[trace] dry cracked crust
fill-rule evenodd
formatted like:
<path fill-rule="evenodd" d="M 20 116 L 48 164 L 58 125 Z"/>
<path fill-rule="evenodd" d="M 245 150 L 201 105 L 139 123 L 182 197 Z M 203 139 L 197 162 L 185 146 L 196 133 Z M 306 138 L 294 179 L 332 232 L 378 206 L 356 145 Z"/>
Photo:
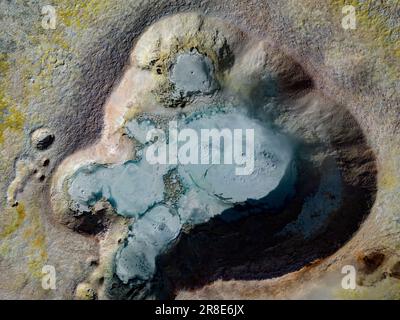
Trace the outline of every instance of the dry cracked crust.
<path fill-rule="evenodd" d="M 290 57 L 289 70 L 278 61 L 271 60 L 277 72 L 292 75 L 282 81 L 283 109 L 276 116 L 277 123 L 292 123 L 291 129 L 306 137 L 310 126 L 316 131 L 320 128 L 331 137 L 330 146 L 341 168 L 349 197 L 324 234 L 311 243 L 296 237 L 283 241 L 269 238 L 266 233 L 293 219 L 296 209 L 296 199 L 281 217 L 271 222 L 267 216 L 252 216 L 242 223 L 227 227 L 218 221 L 198 226 L 182 235 L 174 248 L 158 260 L 160 266 L 149 296 L 159 298 L 343 298 L 399 298 L 399 280 L 400 210 L 398 199 L 400 186 L 399 99 L 397 33 L 385 39 L 372 31 L 383 27 L 398 31 L 391 23 L 400 13 L 387 7 L 372 8 L 377 26 L 361 20 L 356 31 L 342 30 L 340 23 L 340 0 L 327 5 L 314 1 L 289 2 L 277 5 L 272 1 L 178 1 L 172 5 L 167 1 L 123 2 L 118 6 L 106 1 L 101 5 L 93 0 L 77 11 L 67 3 L 59 3 L 60 27 L 52 33 L 30 27 L 39 14 L 40 2 L 33 2 L 25 8 L 5 3 L 3 24 L 16 24 L 20 36 L 5 36 L 0 43 L 5 66 L 10 65 L 15 68 L 2 68 L 2 102 L 11 97 L 26 115 L 19 134 L 17 123 L 2 133 L 4 173 L 1 182 L 3 200 L 0 221 L 1 250 L 0 260 L 1 280 L 0 295 L 4 298 L 138 298 L 141 293 L 118 285 L 113 272 L 113 257 L 127 231 L 128 222 L 115 216 L 107 204 L 97 204 L 94 215 L 74 217 L 60 213 L 52 205 L 51 185 L 56 171 L 67 157 L 96 144 L 103 133 L 106 99 L 125 74 L 132 48 L 146 27 L 164 16 L 179 12 L 195 11 L 207 17 L 215 16 L 255 38 L 265 41 L 282 56 Z M 342 266 L 356 265 L 358 288 L 352 292 L 341 288 Z M 57 290 L 43 290 L 41 286 L 42 265 L 54 265 L 57 271 Z M 301 189 L 305 194 L 314 187 L 309 181 L 318 181 L 318 171 L 314 176 L 299 177 L 307 183 Z M 285 88 L 294 74 L 300 77 Z M 162 85 L 162 98 L 169 89 Z M 30 70 L 31 58 L 37 70 Z M 34 57 L 39 54 L 44 58 L 38 62 Z M 213 251 L 205 250 L 213 242 Z M 85 16 L 85 11 L 98 14 Z M 175 100 L 167 104 L 176 107 Z"/>

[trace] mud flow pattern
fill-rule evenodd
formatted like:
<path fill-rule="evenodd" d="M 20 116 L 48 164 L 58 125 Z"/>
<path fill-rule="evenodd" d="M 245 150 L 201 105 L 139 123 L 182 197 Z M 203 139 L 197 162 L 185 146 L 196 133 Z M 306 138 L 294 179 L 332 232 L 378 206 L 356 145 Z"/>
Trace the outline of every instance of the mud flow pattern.
<path fill-rule="evenodd" d="M 115 254 L 113 284 L 109 286 L 108 293 L 112 297 L 133 299 L 150 298 L 173 298 L 180 289 L 198 288 L 216 280 L 248 280 L 272 278 L 297 270 L 308 263 L 331 254 L 350 238 L 374 202 L 375 178 L 359 171 L 350 155 L 355 151 L 362 152 L 369 149 L 356 122 L 343 107 L 336 117 L 346 115 L 346 122 L 341 129 L 331 129 L 328 124 L 322 123 L 328 141 L 310 142 L 307 138 L 307 129 L 298 135 L 287 129 L 288 123 L 277 124 L 280 110 L 287 112 L 287 104 L 297 104 L 292 95 L 312 89 L 312 79 L 303 78 L 278 90 L 280 80 L 268 75 L 261 78 L 252 87 L 250 99 L 211 99 L 222 89 L 215 76 L 216 69 L 210 58 L 193 49 L 178 55 L 169 67 L 167 76 L 170 82 L 174 99 L 190 98 L 196 107 L 180 109 L 173 116 L 147 113 L 138 114 L 124 124 L 125 134 L 138 145 L 133 159 L 121 164 L 107 165 L 93 163 L 79 168 L 68 181 L 68 193 L 71 200 L 71 209 L 77 212 L 88 212 L 100 201 L 108 201 L 116 214 L 131 219 L 128 234 Z M 240 174 L 250 162 L 237 163 L 233 154 L 230 160 L 218 164 L 201 161 L 202 151 L 218 152 L 225 161 L 229 150 L 243 160 L 249 152 L 246 148 L 246 130 L 252 130 L 255 139 L 251 142 L 252 159 L 249 172 Z M 240 129 L 240 139 L 223 135 L 216 145 L 200 139 L 205 128 L 233 133 Z M 169 130 L 172 122 L 178 132 L 190 129 L 194 137 L 187 134 L 186 139 L 176 140 Z M 175 146 L 184 162 L 169 161 L 169 150 Z M 157 163 L 149 163 L 147 156 L 150 152 L 166 159 Z M 148 140 L 148 132 L 156 129 L 163 133 Z M 189 139 L 196 139 L 197 151 L 188 147 Z M 196 101 L 205 96 L 211 103 Z M 374 163 L 373 154 L 364 161 Z M 342 135 L 350 138 L 344 142 Z M 270 109 L 264 106 L 267 100 Z M 267 113 L 271 108 L 276 113 Z"/>

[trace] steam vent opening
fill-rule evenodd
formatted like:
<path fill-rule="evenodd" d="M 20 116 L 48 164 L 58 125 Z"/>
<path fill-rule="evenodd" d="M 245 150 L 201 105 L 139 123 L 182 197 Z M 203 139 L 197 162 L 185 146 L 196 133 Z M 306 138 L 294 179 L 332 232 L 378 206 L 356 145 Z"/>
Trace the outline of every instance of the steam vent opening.
<path fill-rule="evenodd" d="M 313 77 L 293 58 L 265 39 L 256 38 L 225 21 L 192 13 L 187 13 L 164 18 L 150 26 L 138 39 L 130 55 L 130 63 L 105 104 L 103 136 L 90 151 L 73 159 L 60 176 L 59 189 L 63 197 L 56 200 L 68 208 L 60 215 L 74 231 L 87 234 L 102 232 L 109 222 L 102 220 L 94 233 L 88 230 L 94 214 L 107 211 L 108 219 L 125 221 L 126 228 L 112 257 L 112 276 L 103 280 L 107 297 L 123 299 L 173 299 L 183 290 L 197 289 L 218 280 L 259 280 L 280 277 L 334 253 L 351 238 L 369 212 L 375 200 L 376 184 L 375 156 L 367 144 L 361 128 L 346 107 L 323 95 L 315 86 Z"/>

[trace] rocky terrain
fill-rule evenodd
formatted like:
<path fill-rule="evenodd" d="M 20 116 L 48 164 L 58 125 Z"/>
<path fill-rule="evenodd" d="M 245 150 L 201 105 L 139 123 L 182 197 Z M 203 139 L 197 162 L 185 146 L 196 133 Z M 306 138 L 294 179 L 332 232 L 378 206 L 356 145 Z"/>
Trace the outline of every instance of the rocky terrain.
<path fill-rule="evenodd" d="M 399 36 L 400 6 L 398 1 L 284 1 L 128 1 L 53 1 L 56 17 L 55 29 L 45 27 L 42 1 L 15 0 L 0 3 L 0 67 L 1 210 L 0 215 L 0 299 L 132 299 L 151 298 L 206 299 L 217 298 L 270 299 L 295 298 L 400 299 L 400 157 Z M 234 114 L 245 109 L 249 116 L 287 137 L 293 144 L 293 167 L 279 177 L 280 184 L 273 187 L 256 179 L 246 188 L 252 201 L 244 201 L 236 194 L 222 206 L 203 209 L 204 199 L 189 194 L 180 183 L 181 173 L 164 174 L 158 184 L 150 185 L 138 174 L 119 190 L 136 189 L 141 200 L 153 192 L 160 205 L 170 206 L 167 211 L 154 212 L 147 218 L 162 221 L 172 230 L 151 260 L 154 268 L 144 282 L 133 279 L 136 271 L 122 272 L 118 259 L 135 234 L 156 233 L 131 210 L 141 201 L 130 202 L 125 211 L 107 196 L 75 206 L 71 180 L 79 170 L 93 164 L 115 169 L 135 159 L 140 149 L 141 134 L 134 122 L 145 117 L 159 125 L 183 113 L 187 116 L 203 111 L 203 105 L 229 106 Z M 341 287 L 342 267 L 353 264 L 357 271 L 357 289 L 348 291 Z M 357 26 L 355 30 L 342 28 L 342 7 L 350 3 L 356 7 Z M 48 290 L 42 286 L 43 266 L 53 266 L 56 272 L 56 288 Z M 219 193 L 219 184 L 212 180 L 204 188 L 213 196 Z M 214 214 L 188 217 L 188 203 L 190 208 Z M 181 224 L 177 232 L 170 208 L 176 208 Z M 221 190 L 230 196 L 236 183 L 227 176 L 230 188 Z M 274 207 L 267 205 L 280 198 L 283 194 L 285 201 Z M 269 196 L 270 202 L 262 202 L 262 195 Z"/>

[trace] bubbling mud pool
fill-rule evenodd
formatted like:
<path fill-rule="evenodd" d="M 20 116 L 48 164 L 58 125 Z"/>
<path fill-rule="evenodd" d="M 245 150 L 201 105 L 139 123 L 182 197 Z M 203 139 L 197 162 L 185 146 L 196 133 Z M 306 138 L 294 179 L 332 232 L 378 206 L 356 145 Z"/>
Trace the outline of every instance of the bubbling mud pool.
<path fill-rule="evenodd" d="M 105 106 L 103 135 L 97 144 L 73 155 L 61 165 L 53 189 L 53 204 L 60 220 L 76 231 L 101 237 L 113 228 L 103 222 L 96 205 L 107 203 L 107 213 L 124 221 L 125 234 L 120 228 L 117 234 L 119 240 L 104 246 L 113 253 L 102 287 L 105 297 L 123 299 L 172 298 L 182 289 L 196 289 L 217 280 L 256 280 L 277 277 L 296 270 L 337 250 L 355 232 L 372 205 L 375 191 L 374 158 L 357 123 L 347 110 L 321 94 L 313 85 L 312 78 L 292 59 L 266 42 L 252 38 L 224 21 L 192 14 L 180 14 L 157 22 L 140 37 L 132 52 L 129 65 Z M 214 130 L 220 135 L 214 140 L 210 135 L 202 139 L 204 130 Z"/>
<path fill-rule="evenodd" d="M 214 108 L 202 113 L 196 113 L 187 117 L 179 117 L 178 128 L 192 129 L 194 133 L 205 129 L 224 130 L 254 130 L 254 139 L 248 148 L 242 140 L 234 140 L 222 135 L 215 141 L 209 139 L 201 144 L 196 141 L 191 144 L 192 150 L 185 149 L 185 153 L 189 158 L 188 164 L 150 164 L 145 156 L 148 150 L 164 140 L 167 147 L 171 144 L 171 135 L 145 142 L 143 138 L 156 124 L 149 119 L 144 118 L 131 120 L 126 126 L 128 134 L 131 138 L 142 142 L 136 159 L 117 166 L 106 166 L 92 165 L 80 168 L 71 179 L 68 191 L 76 211 L 87 211 L 100 200 L 108 201 L 119 215 L 136 219 L 130 228 L 128 238 L 116 257 L 116 274 L 125 283 L 131 280 L 144 281 L 151 279 L 154 274 L 156 257 L 166 249 L 171 242 L 177 238 L 183 225 L 194 225 L 205 223 L 211 218 L 222 214 L 237 204 L 261 200 L 265 208 L 277 208 L 292 195 L 296 174 L 294 155 L 295 146 L 286 136 L 249 117 L 245 113 L 232 110 L 228 111 Z M 237 149 L 241 154 L 250 152 L 253 159 L 253 170 L 245 174 L 238 175 L 235 162 L 216 164 L 212 162 L 213 151 L 226 158 Z M 190 153 L 200 154 L 202 150 L 208 148 L 210 152 L 206 164 L 196 162 L 197 156 L 190 163 Z M 189 142 L 178 138 L 177 149 L 184 147 Z M 224 214 L 226 220 L 235 220 L 239 216 Z"/>

